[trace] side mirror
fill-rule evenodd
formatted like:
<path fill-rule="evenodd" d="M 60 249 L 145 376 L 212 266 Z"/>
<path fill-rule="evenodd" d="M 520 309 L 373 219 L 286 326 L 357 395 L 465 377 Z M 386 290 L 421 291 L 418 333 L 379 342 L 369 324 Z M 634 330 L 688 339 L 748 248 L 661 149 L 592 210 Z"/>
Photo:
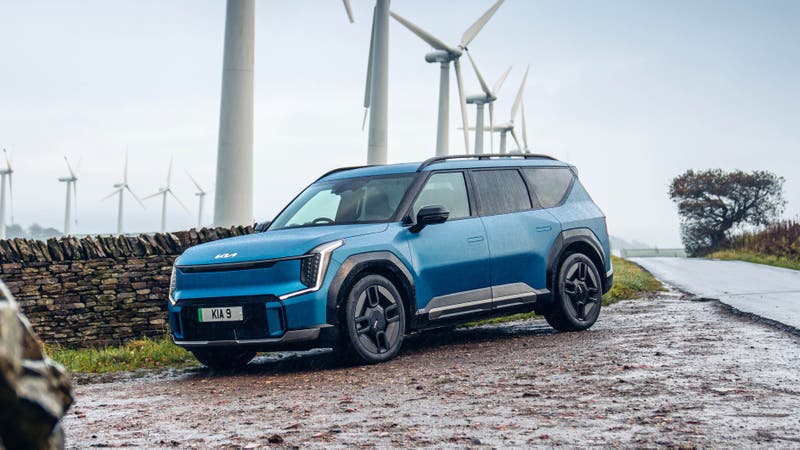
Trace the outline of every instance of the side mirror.
<path fill-rule="evenodd" d="M 422 230 L 425 226 L 444 223 L 449 217 L 449 211 L 444 206 L 438 205 L 426 206 L 420 209 L 417 214 L 416 223 L 409 229 L 413 233 L 417 233 Z"/>
<path fill-rule="evenodd" d="M 255 232 L 259 233 L 267 231 L 268 228 L 271 223 L 271 221 L 266 221 L 264 222 L 260 222 L 255 224 L 254 228 Z"/>

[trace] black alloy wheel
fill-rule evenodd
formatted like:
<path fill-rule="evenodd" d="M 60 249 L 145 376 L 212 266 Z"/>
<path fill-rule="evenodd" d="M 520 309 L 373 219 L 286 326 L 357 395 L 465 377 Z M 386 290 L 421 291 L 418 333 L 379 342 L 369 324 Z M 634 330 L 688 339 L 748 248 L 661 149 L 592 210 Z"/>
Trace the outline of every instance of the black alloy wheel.
<path fill-rule="evenodd" d="M 378 275 L 367 275 L 354 284 L 348 296 L 345 306 L 345 318 L 346 332 L 350 353 L 361 361 L 367 363 L 376 363 L 388 360 L 395 356 L 401 347 L 405 332 L 405 313 L 401 296 L 395 286 L 385 277 Z"/>
<path fill-rule="evenodd" d="M 578 253 L 568 255 L 564 258 L 557 276 L 554 308 L 545 317 L 550 325 L 561 331 L 578 331 L 587 329 L 593 325 L 598 318 L 602 304 L 602 284 L 599 272 L 592 261 L 585 255 Z"/>

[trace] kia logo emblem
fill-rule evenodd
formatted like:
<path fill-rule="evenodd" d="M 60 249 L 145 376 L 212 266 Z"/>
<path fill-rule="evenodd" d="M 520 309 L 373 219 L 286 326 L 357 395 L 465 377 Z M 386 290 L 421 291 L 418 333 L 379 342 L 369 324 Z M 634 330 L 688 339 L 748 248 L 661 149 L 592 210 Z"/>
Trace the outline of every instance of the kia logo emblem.
<path fill-rule="evenodd" d="M 235 253 L 226 253 L 218 254 L 213 258 L 218 259 L 223 259 L 232 258 L 236 256 L 237 256 L 238 253 L 234 252 Z"/>

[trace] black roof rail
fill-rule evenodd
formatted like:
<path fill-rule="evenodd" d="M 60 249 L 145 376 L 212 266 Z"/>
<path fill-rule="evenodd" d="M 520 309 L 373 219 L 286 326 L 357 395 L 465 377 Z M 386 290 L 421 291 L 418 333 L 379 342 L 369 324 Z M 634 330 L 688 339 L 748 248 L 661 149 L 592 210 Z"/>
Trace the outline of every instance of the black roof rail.
<path fill-rule="evenodd" d="M 335 173 L 351 170 L 363 168 L 367 167 L 371 167 L 373 165 L 362 165 L 358 166 L 352 166 L 336 168 L 329 171 L 325 173 L 316 180 L 315 181 L 315 182 Z"/>
<path fill-rule="evenodd" d="M 420 172 L 425 168 L 431 165 L 453 159 L 462 159 L 475 158 L 479 160 L 486 160 L 494 158 L 512 158 L 535 159 L 548 159 L 557 161 L 557 159 L 551 156 L 542 154 L 468 154 L 464 155 L 457 155 L 439 156 L 430 158 L 421 163 L 416 172 Z"/>

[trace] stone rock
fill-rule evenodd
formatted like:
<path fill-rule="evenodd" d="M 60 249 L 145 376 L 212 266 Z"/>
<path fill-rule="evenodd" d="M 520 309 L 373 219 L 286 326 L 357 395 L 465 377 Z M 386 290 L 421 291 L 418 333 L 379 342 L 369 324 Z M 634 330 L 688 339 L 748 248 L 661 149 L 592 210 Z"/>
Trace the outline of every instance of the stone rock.
<path fill-rule="evenodd" d="M 41 449 L 64 448 L 63 432 L 59 424 L 61 419 L 73 401 L 71 384 L 63 368 L 43 354 L 41 343 L 34 333 L 29 322 L 19 310 L 17 304 L 1 280 L 0 282 L 0 448 L 14 449 L 19 448 Z"/>

